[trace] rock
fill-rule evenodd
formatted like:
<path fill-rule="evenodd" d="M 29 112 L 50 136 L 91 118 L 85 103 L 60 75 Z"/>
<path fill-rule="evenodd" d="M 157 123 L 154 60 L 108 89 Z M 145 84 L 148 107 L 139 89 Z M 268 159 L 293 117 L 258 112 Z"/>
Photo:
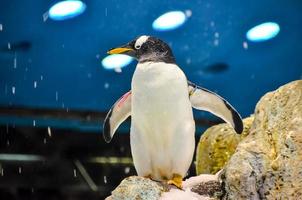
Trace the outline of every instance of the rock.
<path fill-rule="evenodd" d="M 237 134 L 232 127 L 225 123 L 213 126 L 206 130 L 201 137 L 199 143 L 197 147 L 196 160 L 196 170 L 197 174 L 214 174 L 223 168 L 225 164 L 230 158 L 233 154 L 239 142 L 247 135 L 249 131 L 254 118 L 253 116 L 243 120 L 244 124 L 244 130 L 242 134 Z"/>
<path fill-rule="evenodd" d="M 165 191 L 165 187 L 161 184 L 157 182 L 150 180 L 151 179 L 136 176 L 132 176 L 124 179 L 117 188 L 113 191 L 111 197 L 108 199 L 113 200 L 142 200 L 146 199 L 151 200 L 158 200 L 160 197 L 162 192 Z"/>
<path fill-rule="evenodd" d="M 222 194 L 221 185 L 222 181 L 218 179 L 218 174 L 214 175 L 203 175 L 192 177 L 188 179 L 183 182 L 183 190 L 174 187 L 163 183 L 153 181 L 147 178 L 140 177 L 136 176 L 132 176 L 124 179 L 117 188 L 113 191 L 111 196 L 106 198 L 106 200 L 215 200 L 219 198 Z"/>
<path fill-rule="evenodd" d="M 226 192 L 225 199 L 301 199 L 302 195 L 302 80 L 292 82 L 281 87 L 276 91 L 267 93 L 258 103 L 255 110 L 255 117 L 249 135 L 239 143 L 236 151 L 227 164 L 223 176 Z"/>

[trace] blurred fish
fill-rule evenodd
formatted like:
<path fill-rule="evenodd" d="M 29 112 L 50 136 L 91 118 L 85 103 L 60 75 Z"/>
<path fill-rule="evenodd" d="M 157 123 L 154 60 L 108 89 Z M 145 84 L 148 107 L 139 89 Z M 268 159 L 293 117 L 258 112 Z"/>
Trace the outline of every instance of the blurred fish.
<path fill-rule="evenodd" d="M 27 51 L 32 47 L 32 43 L 28 41 L 25 40 L 23 41 L 13 43 L 9 43 L 9 45 L 6 45 L 3 47 L 1 49 L 2 52 L 11 52 L 9 51 L 14 52 L 23 51 Z"/>
<path fill-rule="evenodd" d="M 210 65 L 203 69 L 204 72 L 209 73 L 220 73 L 225 71 L 229 69 L 229 66 L 225 63 L 217 63 Z"/>

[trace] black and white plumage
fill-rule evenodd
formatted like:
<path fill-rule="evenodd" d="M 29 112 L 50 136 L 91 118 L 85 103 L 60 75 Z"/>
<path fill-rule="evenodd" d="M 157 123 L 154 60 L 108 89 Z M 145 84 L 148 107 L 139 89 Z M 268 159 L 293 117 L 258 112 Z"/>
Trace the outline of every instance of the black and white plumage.
<path fill-rule="evenodd" d="M 218 95 L 206 89 L 200 87 L 188 81 L 182 70 L 177 66 L 172 52 L 168 45 L 162 41 L 154 37 L 146 36 L 142 36 L 121 47 L 110 50 L 109 54 L 125 54 L 136 58 L 138 63 L 132 79 L 131 91 L 127 93 L 114 104 L 107 116 L 104 123 L 103 135 L 107 143 L 110 141 L 119 125 L 131 114 L 132 120 L 130 134 L 131 150 L 135 167 L 139 176 L 149 177 L 156 180 L 170 180 L 167 182 L 181 187 L 181 180 L 185 175 L 192 161 L 195 145 L 195 123 L 193 117 L 192 107 L 201 110 L 208 111 L 221 118 L 232 126 L 238 134 L 243 131 L 243 126 L 241 118 L 237 111 L 224 99 Z"/>

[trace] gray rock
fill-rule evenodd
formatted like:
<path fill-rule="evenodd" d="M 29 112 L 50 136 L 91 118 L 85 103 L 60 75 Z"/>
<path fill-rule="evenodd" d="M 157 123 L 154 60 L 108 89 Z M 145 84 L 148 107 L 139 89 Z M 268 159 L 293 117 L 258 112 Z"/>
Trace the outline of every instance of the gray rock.
<path fill-rule="evenodd" d="M 225 168 L 224 179 L 226 194 L 223 199 L 300 199 L 302 198 L 302 80 L 292 82 L 281 87 L 278 90 L 265 94 L 258 103 L 255 110 L 255 118 L 252 126 L 249 135 L 239 143 L 236 151 L 231 158 Z"/>
<path fill-rule="evenodd" d="M 124 179 L 120 184 L 112 193 L 111 197 L 110 197 L 106 199 L 115 200 L 158 200 L 160 197 L 162 192 L 165 190 L 163 185 L 160 184 L 147 178 L 140 177 L 136 176 L 132 176 Z"/>

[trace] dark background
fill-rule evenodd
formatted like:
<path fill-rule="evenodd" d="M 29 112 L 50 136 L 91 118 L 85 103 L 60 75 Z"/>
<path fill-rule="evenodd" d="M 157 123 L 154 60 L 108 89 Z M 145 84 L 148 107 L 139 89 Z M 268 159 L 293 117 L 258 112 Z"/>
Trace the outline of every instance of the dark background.
<path fill-rule="evenodd" d="M 280 1 L 273 0 L 233 1 L 210 0 L 194 1 L 166 1 L 154 0 L 134 1 L 114 0 L 110 1 L 86 0 L 87 10 L 80 16 L 64 21 L 43 20 L 43 15 L 57 1 L 15 0 L 0 0 L 0 23 L 2 27 L 0 34 L 0 193 L 0 199 L 103 199 L 126 176 L 136 173 L 130 161 L 129 136 L 129 120 L 121 128 L 111 144 L 105 144 L 101 135 L 104 116 L 116 99 L 130 89 L 131 78 L 137 62 L 133 62 L 119 73 L 102 68 L 101 60 L 106 56 L 106 51 L 143 34 L 156 36 L 167 42 L 172 48 L 178 64 L 186 74 L 189 80 L 218 93 L 225 98 L 245 117 L 250 115 L 260 97 L 286 83 L 294 80 L 301 79 L 302 71 L 301 41 L 302 37 L 302 2 L 298 0 Z M 183 26 L 173 31 L 159 32 L 152 29 L 152 22 L 163 13 L 174 10 L 191 11 L 192 15 Z M 245 35 L 248 30 L 254 26 L 267 21 L 277 22 L 281 29 L 279 34 L 271 40 L 259 43 L 248 42 Z M 196 139 L 208 125 L 221 122 L 217 118 L 204 112 L 194 112 L 197 123 Z M 195 173 L 193 164 L 190 174 Z M 242 47 L 245 41 L 249 48 Z"/>

